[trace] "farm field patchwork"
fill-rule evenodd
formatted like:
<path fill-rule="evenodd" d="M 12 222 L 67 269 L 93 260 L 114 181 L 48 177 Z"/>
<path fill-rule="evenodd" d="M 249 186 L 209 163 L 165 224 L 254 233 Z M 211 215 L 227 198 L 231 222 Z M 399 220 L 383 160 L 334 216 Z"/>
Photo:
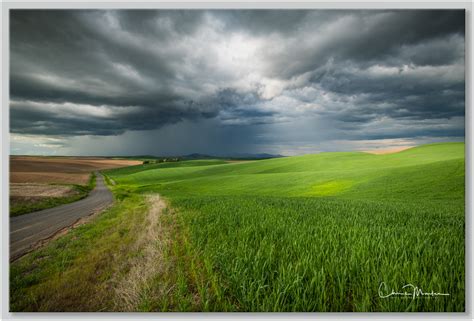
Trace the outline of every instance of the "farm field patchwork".
<path fill-rule="evenodd" d="M 136 290 L 134 305 L 127 305 L 129 311 L 458 311 L 465 311 L 465 284 L 464 143 L 444 143 L 420 146 L 396 153 L 377 155 L 359 152 L 328 153 L 237 163 L 224 163 L 220 160 L 186 161 L 169 164 L 141 165 L 103 171 L 107 178 L 116 182 L 111 186 L 117 201 L 116 208 L 107 212 L 90 226 L 91 234 L 85 227 L 73 234 L 76 241 L 59 241 L 31 256 L 15 262 L 12 277 L 15 297 L 28 297 L 38 310 L 114 310 L 113 298 L 102 304 L 64 302 L 67 298 L 48 300 L 48 293 L 67 286 L 60 276 L 65 274 L 81 280 L 81 269 L 90 254 L 108 250 L 127 262 L 134 262 L 146 253 L 138 249 L 118 250 L 102 242 L 104 237 L 123 238 L 127 243 L 140 236 L 137 226 L 147 208 L 145 200 L 158 194 L 167 201 L 168 207 L 160 216 L 159 227 L 167 239 L 157 239 L 162 259 L 156 262 L 160 267 L 144 286 Z M 88 289 L 94 288 L 104 295 L 104 288 L 114 288 L 118 275 L 127 278 L 127 263 L 122 262 L 117 268 L 95 262 L 104 271 Z M 407 283 L 425 292 L 450 295 L 405 297 L 389 296 L 392 290 L 400 291 Z M 78 254 L 73 249 L 78 247 L 74 242 L 89 242 Z M 35 258 L 43 258 L 34 270 L 30 270 Z M 32 306 L 26 303 L 15 306 L 20 311 Z M 62 264 L 55 254 L 63 254 Z M 134 214 L 125 214 L 120 207 Z"/>
<path fill-rule="evenodd" d="M 91 174 L 95 171 L 113 168 L 141 164 L 141 161 L 131 160 L 121 160 L 102 158 L 80 157 L 49 157 L 27 156 L 10 156 L 10 215 L 15 216 L 76 201 L 87 196 L 88 192 L 94 187 L 95 176 Z"/>

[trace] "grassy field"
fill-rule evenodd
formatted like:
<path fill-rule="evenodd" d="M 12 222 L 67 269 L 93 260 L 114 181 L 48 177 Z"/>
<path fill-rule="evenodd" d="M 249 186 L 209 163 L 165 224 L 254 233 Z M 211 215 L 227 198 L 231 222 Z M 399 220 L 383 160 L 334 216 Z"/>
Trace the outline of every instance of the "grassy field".
<path fill-rule="evenodd" d="M 126 277 L 129 270 L 116 267 L 144 256 L 142 250 L 131 250 L 126 254 L 111 247 L 125 247 L 140 235 L 138 225 L 146 219 L 136 219 L 151 205 L 143 200 L 158 193 L 165 198 L 169 206 L 160 217 L 159 224 L 162 237 L 157 246 L 162 253 L 156 265 L 167 265 L 148 275 L 146 286 L 137 287 L 132 304 L 124 305 L 128 311 L 440 311 L 465 311 L 465 292 L 464 143 L 447 143 L 421 146 L 393 154 L 379 155 L 358 152 L 330 153 L 235 163 L 212 160 L 143 165 L 104 171 L 116 184 L 112 187 L 118 205 L 66 241 L 58 241 L 12 265 L 12 284 L 16 310 L 117 310 L 117 294 L 113 300 L 101 288 L 115 288 L 118 276 Z M 74 304 L 71 298 L 80 295 L 69 292 L 69 297 L 47 295 L 67 286 L 62 276 L 71 274 L 78 279 L 87 279 L 87 275 L 79 268 L 85 266 L 101 266 L 107 272 L 99 273 L 101 281 L 87 281 L 79 286 L 90 296 L 101 292 L 100 300 Z M 381 297 L 393 291 L 403 292 L 402 286 L 411 284 L 426 292 L 444 293 L 450 296 Z M 104 238 L 120 235 L 121 227 L 127 241 L 121 245 L 103 244 Z M 104 258 L 93 260 L 89 251 L 107 253 Z M 102 232 L 86 237 L 88 231 L 104 226 Z M 88 243 L 80 251 L 76 249 L 85 237 Z M 106 224 L 107 219 L 118 219 L 120 224 Z M 67 264 L 61 264 L 59 258 L 65 255 Z M 36 257 L 47 257 L 38 263 Z"/>

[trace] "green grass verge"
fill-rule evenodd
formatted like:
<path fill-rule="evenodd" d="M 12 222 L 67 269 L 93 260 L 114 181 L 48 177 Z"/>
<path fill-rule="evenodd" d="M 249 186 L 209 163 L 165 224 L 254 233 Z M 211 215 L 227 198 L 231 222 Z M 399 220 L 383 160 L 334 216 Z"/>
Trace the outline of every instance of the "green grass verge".
<path fill-rule="evenodd" d="M 126 263 L 128 258 L 141 254 L 133 251 L 132 246 L 142 230 L 147 209 L 142 196 L 138 195 L 122 195 L 121 200 L 116 201 L 115 205 L 101 214 L 90 223 L 77 227 L 64 236 L 10 264 L 10 312 L 27 311 L 97 311 L 112 310 L 116 309 L 112 290 L 117 276 L 129 268 Z"/>
<path fill-rule="evenodd" d="M 12 217 L 30 213 L 37 211 L 54 207 L 65 204 L 71 203 L 77 201 L 86 197 L 90 191 L 94 189 L 96 182 L 96 177 L 93 172 L 90 177 L 87 185 L 72 185 L 75 192 L 75 194 L 70 196 L 64 197 L 47 197 L 32 201 L 32 202 L 23 201 L 10 203 L 10 216 Z"/>

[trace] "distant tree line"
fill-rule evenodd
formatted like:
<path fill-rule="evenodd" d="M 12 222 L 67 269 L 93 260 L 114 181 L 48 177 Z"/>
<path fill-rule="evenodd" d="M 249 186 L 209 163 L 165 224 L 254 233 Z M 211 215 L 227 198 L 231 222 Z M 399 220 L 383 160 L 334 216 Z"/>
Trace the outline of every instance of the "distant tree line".
<path fill-rule="evenodd" d="M 166 158 L 161 158 L 150 160 L 145 160 L 144 159 L 143 164 L 155 164 L 160 163 L 173 162 L 177 162 L 181 160 L 179 157 L 170 157 Z"/>

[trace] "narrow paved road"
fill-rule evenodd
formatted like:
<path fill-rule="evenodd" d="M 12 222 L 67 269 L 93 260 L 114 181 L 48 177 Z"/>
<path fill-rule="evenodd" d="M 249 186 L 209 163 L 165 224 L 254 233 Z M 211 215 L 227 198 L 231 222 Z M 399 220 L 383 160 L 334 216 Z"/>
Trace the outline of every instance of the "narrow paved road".
<path fill-rule="evenodd" d="M 59 231 L 74 224 L 80 219 L 104 208 L 113 202 L 113 198 L 112 194 L 105 185 L 103 176 L 97 173 L 96 188 L 85 198 L 76 202 L 15 217 L 10 218 L 10 259 L 13 260 L 25 254 L 41 241 L 51 237 Z"/>

